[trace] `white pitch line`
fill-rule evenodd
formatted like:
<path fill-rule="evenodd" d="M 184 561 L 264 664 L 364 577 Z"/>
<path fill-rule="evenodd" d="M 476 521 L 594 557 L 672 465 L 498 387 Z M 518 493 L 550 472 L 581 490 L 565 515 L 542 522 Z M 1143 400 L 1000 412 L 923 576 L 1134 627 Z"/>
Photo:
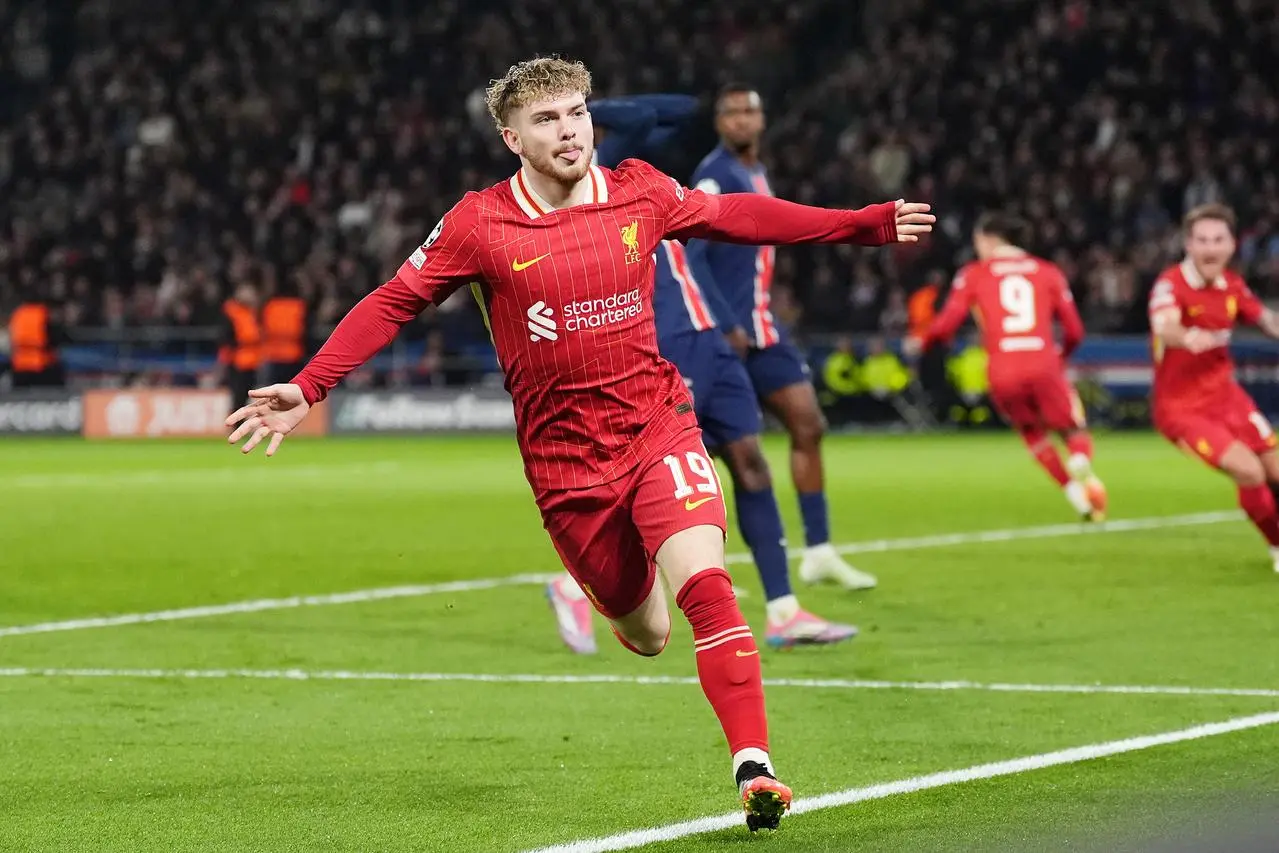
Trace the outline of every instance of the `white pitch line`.
<path fill-rule="evenodd" d="M 466 682 L 500 684 L 597 684 L 698 686 L 699 679 L 689 676 L 638 676 L 607 674 L 566 674 L 391 672 L 338 670 L 189 669 L 42 668 L 0 668 L 0 677 L 183 679 L 243 679 L 303 681 L 444 682 Z M 1279 698 L 1279 689 L 1253 688 L 1212 688 L 1181 686 L 1141 685 L 990 683 L 961 680 L 926 682 L 873 680 L 764 678 L 765 687 L 846 690 L 963 691 L 1046 694 L 1197 696 Z"/>
<path fill-rule="evenodd" d="M 0 477 L 0 489 L 28 488 L 32 489 L 97 487 L 112 488 L 131 486 L 206 484 L 225 482 L 236 482 L 267 477 L 278 478 L 329 478 L 340 476 L 356 479 L 383 474 L 392 474 L 403 469 L 399 464 L 388 461 L 334 465 L 290 465 L 271 470 L 264 466 L 243 466 L 173 470 L 167 469 L 124 471 L 107 474 L 93 474 L 76 472 L 29 474 Z"/>
<path fill-rule="evenodd" d="M 1278 724 L 1279 711 L 1237 718 L 1179 730 L 1094 744 L 926 775 L 859 788 L 852 788 L 795 801 L 791 809 L 792 815 L 844 806 L 958 784 L 1020 774 L 1052 767 L 1072 764 Z M 604 837 L 571 842 L 539 848 L 527 853 L 606 853 L 633 849 L 695 835 L 741 826 L 744 820 L 741 811 Z"/>
<path fill-rule="evenodd" d="M 508 577 L 365 589 L 339 593 L 253 600 L 139 613 L 133 613 L 0 627 L 0 638 L 24 635 L 173 621 L 305 607 L 348 604 L 513 586 L 542 584 L 556 576 L 549 574 L 523 574 Z M 1100 525 L 1066 524 L 955 533 L 848 543 L 835 547 L 842 554 L 876 553 L 975 544 L 1150 530 L 1221 523 L 1242 517 L 1237 510 L 1116 520 Z M 748 553 L 727 554 L 727 564 L 749 563 L 752 558 Z M 790 556 L 799 556 L 803 551 L 793 548 Z"/>
<path fill-rule="evenodd" d="M 457 592 L 465 592 L 521 585 L 543 584 L 556 576 L 546 574 L 523 574 L 501 578 L 466 580 L 430 584 L 375 588 L 339 593 L 254 600 L 140 613 L 134 613 L 5 627 L 0 627 L 0 637 L 101 628 L 297 608 L 358 603 Z"/>
<path fill-rule="evenodd" d="M 930 535 L 916 537 L 856 542 L 835 546 L 840 554 L 876 553 L 906 550 L 915 550 L 962 545 L 1139 531 L 1214 524 L 1241 519 L 1244 515 L 1238 510 L 1167 516 L 1159 516 L 1116 520 L 1097 525 L 1078 523 L 1048 525 L 998 530 L 977 531 Z M 750 555 L 730 555 L 729 562 L 751 561 Z M 802 555 L 802 550 L 792 549 L 791 556 Z"/>

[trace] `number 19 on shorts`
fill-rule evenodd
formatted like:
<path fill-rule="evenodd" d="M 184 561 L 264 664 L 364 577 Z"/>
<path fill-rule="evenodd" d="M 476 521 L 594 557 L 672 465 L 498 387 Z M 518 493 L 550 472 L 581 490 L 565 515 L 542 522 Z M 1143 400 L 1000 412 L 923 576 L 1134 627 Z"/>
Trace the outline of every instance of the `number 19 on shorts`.
<path fill-rule="evenodd" d="M 681 455 L 668 455 L 663 460 L 670 470 L 675 487 L 674 497 L 677 501 L 688 498 L 697 493 L 704 495 L 717 496 L 720 491 L 718 476 L 713 464 L 705 455 L 694 451 L 689 451 Z"/>

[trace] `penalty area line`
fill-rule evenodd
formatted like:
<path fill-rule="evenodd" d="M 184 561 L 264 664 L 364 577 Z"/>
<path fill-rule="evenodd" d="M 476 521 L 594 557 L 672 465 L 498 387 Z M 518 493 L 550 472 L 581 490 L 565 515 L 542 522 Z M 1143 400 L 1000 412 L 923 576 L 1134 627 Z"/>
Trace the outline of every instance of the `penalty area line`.
<path fill-rule="evenodd" d="M 1052 767 L 1067 765 L 1279 724 L 1279 711 L 1248 716 L 1172 731 L 1088 745 L 862 787 L 843 790 L 794 801 L 791 812 L 795 815 L 976 781 L 1016 775 Z M 603 837 L 575 841 L 538 848 L 526 853 L 605 853 L 635 849 L 649 845 L 741 826 L 745 821 L 740 811 Z"/>
<path fill-rule="evenodd" d="M 497 684 L 553 684 L 576 685 L 608 684 L 646 686 L 698 686 L 699 679 L 689 676 L 637 676 L 609 674 L 461 673 L 352 671 L 340 670 L 266 669 L 50 668 L 0 667 L 0 677 L 104 678 L 172 680 L 189 679 L 231 679 L 301 681 L 403 682 L 463 682 Z M 896 681 L 882 680 L 765 678 L 766 687 L 831 690 L 881 690 L 945 692 L 962 691 L 1044 694 L 1123 695 L 1279 698 L 1279 689 L 1202 687 L 1167 685 L 1050 684 L 984 682 L 961 680 L 935 681 Z"/>
<path fill-rule="evenodd" d="M 340 605 L 493 589 L 502 587 L 544 584 L 557 575 L 540 573 L 437 583 L 373 588 L 337 593 L 250 600 L 227 603 L 0 627 L 0 638 L 36 634 L 104 628 L 311 607 Z M 846 543 L 835 547 L 840 554 L 882 553 L 964 545 L 1141 531 L 1213 524 L 1237 520 L 1243 516 L 1238 510 L 1114 520 L 1098 525 L 1076 523 L 954 533 Z M 751 563 L 751 554 L 735 553 L 727 555 L 726 564 Z M 790 549 L 792 558 L 803 553 L 801 549 Z"/>

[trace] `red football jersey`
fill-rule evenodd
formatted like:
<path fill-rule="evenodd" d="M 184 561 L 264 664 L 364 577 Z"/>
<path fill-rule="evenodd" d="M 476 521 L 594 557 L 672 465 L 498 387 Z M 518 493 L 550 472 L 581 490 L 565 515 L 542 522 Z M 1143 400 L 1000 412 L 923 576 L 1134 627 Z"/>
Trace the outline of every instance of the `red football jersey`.
<path fill-rule="evenodd" d="M 951 339 L 971 310 L 980 327 L 992 374 L 1062 368 L 1062 357 L 1069 355 L 1084 338 L 1084 329 L 1065 276 L 1056 264 L 1026 253 L 1019 253 L 969 263 L 956 275 L 948 300 L 927 333 L 926 342 Z M 1060 352 L 1054 337 L 1054 320 L 1061 321 L 1063 336 Z"/>
<path fill-rule="evenodd" d="M 1152 339 L 1152 352 L 1155 365 L 1153 400 L 1156 409 L 1196 409 L 1211 407 L 1235 387 L 1234 364 L 1228 348 L 1230 333 L 1238 319 L 1248 323 L 1257 323 L 1265 308 L 1237 273 L 1228 269 L 1213 282 L 1207 282 L 1188 259 L 1163 271 L 1153 287 L 1149 301 L 1149 314 L 1152 324 L 1157 314 L 1176 311 L 1182 325 L 1187 328 L 1200 328 L 1220 333 L 1217 347 L 1197 354 L 1181 348 L 1166 348 L 1156 334 Z"/>
<path fill-rule="evenodd" d="M 628 160 L 614 170 L 591 166 L 591 202 L 556 210 L 538 196 L 521 172 L 492 188 L 467 194 L 438 224 L 428 239 L 402 266 L 397 275 L 423 298 L 437 303 L 463 284 L 470 284 L 484 312 L 516 412 L 517 437 L 534 494 L 593 486 L 619 478 L 677 433 L 696 424 L 686 388 L 675 367 L 659 355 L 652 305 L 656 248 L 664 237 L 691 233 L 714 219 L 719 199 L 684 187 L 646 163 Z"/>

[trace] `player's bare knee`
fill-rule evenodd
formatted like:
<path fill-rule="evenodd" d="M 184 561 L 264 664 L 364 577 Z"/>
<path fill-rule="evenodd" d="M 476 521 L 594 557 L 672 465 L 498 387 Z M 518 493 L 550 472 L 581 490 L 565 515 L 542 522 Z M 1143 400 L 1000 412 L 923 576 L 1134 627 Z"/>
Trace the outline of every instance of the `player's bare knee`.
<path fill-rule="evenodd" d="M 655 657 L 663 651 L 668 643 L 671 631 L 671 623 L 669 614 L 665 614 L 662 621 L 638 626 L 630 626 L 625 634 L 618 632 L 626 647 L 636 654 L 646 657 Z"/>
<path fill-rule="evenodd" d="M 818 449 L 826 432 L 827 426 L 825 419 L 820 412 L 814 412 L 797 419 L 791 426 L 790 433 L 792 444 L 796 450 L 814 450 Z"/>
<path fill-rule="evenodd" d="M 668 538 L 657 551 L 655 561 L 663 576 L 669 589 L 676 591 L 681 590 L 692 576 L 708 568 L 722 568 L 724 564 L 724 531 L 715 525 L 703 524 L 682 530 Z"/>
<path fill-rule="evenodd" d="M 1279 485 L 1279 454 L 1273 451 L 1269 451 L 1259 455 L 1259 458 L 1262 465 L 1266 481 L 1273 485 Z"/>
<path fill-rule="evenodd" d="M 1258 456 L 1251 451 L 1241 445 L 1233 445 L 1222 457 L 1220 463 L 1222 469 L 1240 486 L 1249 487 L 1259 486 L 1267 482 L 1266 470 Z"/>
<path fill-rule="evenodd" d="M 743 491 L 758 492 L 771 488 L 771 475 L 769 467 L 757 437 L 752 436 L 732 443 L 727 452 L 734 484 Z"/>

